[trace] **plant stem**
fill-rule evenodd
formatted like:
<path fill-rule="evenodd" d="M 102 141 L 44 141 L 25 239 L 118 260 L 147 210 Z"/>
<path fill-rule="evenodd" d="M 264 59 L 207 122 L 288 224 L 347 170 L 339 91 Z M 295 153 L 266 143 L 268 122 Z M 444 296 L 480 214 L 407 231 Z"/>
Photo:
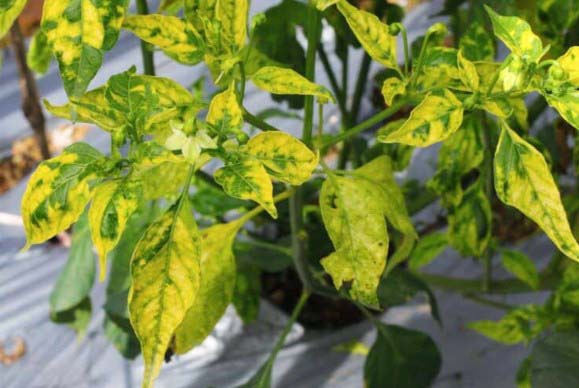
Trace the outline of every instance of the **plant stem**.
<path fill-rule="evenodd" d="M 270 358 L 273 362 L 279 352 L 282 348 L 288 335 L 304 307 L 310 295 L 309 291 L 303 290 L 297 303 L 293 310 L 291 315 L 282 332 L 280 336 L 277 340 L 271 353 Z"/>
<path fill-rule="evenodd" d="M 332 90 L 336 96 L 341 115 L 344 117 L 348 115 L 347 109 L 345 103 L 344 94 L 339 85 L 336 77 L 335 73 L 332 68 L 326 53 L 321 43 L 318 47 L 318 53 L 322 64 L 330 82 Z"/>
<path fill-rule="evenodd" d="M 408 41 L 406 28 L 400 23 L 401 28 L 401 32 L 403 40 L 404 49 L 405 63 L 404 65 L 405 69 L 405 74 L 407 78 L 409 74 L 409 64 L 410 58 Z"/>
<path fill-rule="evenodd" d="M 141 40 L 141 50 L 144 69 L 144 74 L 149 75 L 155 75 L 155 69 L 153 53 L 149 48 L 149 44 Z M 149 10 L 147 0 L 136 0 L 137 10 L 138 14 L 143 15 L 149 15 Z"/>
<path fill-rule="evenodd" d="M 264 211 L 264 208 L 260 205 L 248 211 L 240 217 L 237 221 L 244 223 L 248 221 L 259 214 Z M 291 189 L 277 195 L 273 198 L 273 202 L 276 203 L 284 200 L 290 198 L 295 191 L 295 189 Z"/>
<path fill-rule="evenodd" d="M 493 143 L 490 131 L 488 125 L 484 125 L 483 131 L 483 135 L 485 146 L 485 152 L 483 176 L 485 180 L 484 184 L 485 194 L 492 207 L 493 191 Z M 487 292 L 490 290 L 492 279 L 492 250 L 488 245 L 483 255 L 484 265 L 483 290 Z M 482 112 L 482 119 L 483 123 L 487 124 L 487 117 L 485 112 Z"/>
<path fill-rule="evenodd" d="M 275 127 L 274 127 L 263 120 L 257 117 L 248 111 L 244 108 L 242 108 L 243 110 L 243 117 L 246 122 L 264 131 L 279 131 L 279 129 Z"/>
<path fill-rule="evenodd" d="M 361 61 L 360 70 L 356 83 L 350 113 L 350 117 L 351 121 L 348 125 L 354 125 L 358 119 L 361 102 L 367 81 L 371 64 L 371 57 L 365 52 Z"/>
<path fill-rule="evenodd" d="M 44 115 L 41 106 L 36 81 L 27 64 L 24 43 L 22 34 L 17 18 L 14 22 L 10 30 L 12 44 L 19 73 L 20 82 L 19 83 L 21 94 L 21 104 L 23 113 L 33 130 L 39 147 L 42 159 L 50 159 L 50 153 L 46 132 Z"/>
<path fill-rule="evenodd" d="M 296 270 L 303 284 L 304 290 L 309 293 L 314 288 L 314 280 L 308 264 L 307 245 L 307 236 L 304 229 L 302 209 L 303 207 L 303 191 L 299 187 L 290 198 L 290 224 L 291 230 L 293 259 Z M 306 58 L 306 68 L 305 75 L 307 79 L 313 82 L 315 77 L 315 69 L 316 53 L 319 41 L 319 35 L 317 30 L 317 26 L 319 22 L 318 12 L 312 3 L 308 3 L 307 23 L 308 43 Z M 305 101 L 304 123 L 302 133 L 302 139 L 307 146 L 311 148 L 312 144 L 314 101 L 312 96 L 306 96 Z"/>
<path fill-rule="evenodd" d="M 338 143 L 351 137 L 356 135 L 361 132 L 381 122 L 394 114 L 403 106 L 408 102 L 404 100 L 402 100 L 395 103 L 388 108 L 378 113 L 370 118 L 355 126 L 339 134 L 333 138 L 324 143 L 321 148 L 324 148 Z"/>
<path fill-rule="evenodd" d="M 417 62 L 416 68 L 414 70 L 411 76 L 411 80 L 410 84 L 413 88 L 414 87 L 417 81 L 421 68 L 423 65 L 424 57 L 429 38 L 430 38 L 430 34 L 426 34 L 424 38 L 419 55 Z"/>

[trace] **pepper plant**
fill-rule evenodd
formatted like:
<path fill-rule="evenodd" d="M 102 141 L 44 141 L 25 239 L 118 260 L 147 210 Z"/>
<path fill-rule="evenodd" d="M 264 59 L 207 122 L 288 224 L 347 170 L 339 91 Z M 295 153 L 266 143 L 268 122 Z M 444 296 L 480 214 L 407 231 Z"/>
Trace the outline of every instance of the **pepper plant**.
<path fill-rule="evenodd" d="M 107 156 L 86 143 L 75 143 L 58 156 L 42 163 L 31 178 L 21 204 L 28 246 L 43 242 L 74 225 L 71 255 L 51 297 L 52 319 L 70 324 L 82 333 L 90 317 L 90 293 L 95 271 L 91 244 L 97 251 L 101 282 L 108 278 L 105 333 L 127 358 L 142 352 L 145 367 L 143 387 L 151 387 L 166 357 L 187 352 L 206 339 L 231 302 L 246 322 L 256 317 L 256 263 L 235 260 L 240 246 L 251 246 L 257 225 L 274 224 L 291 239 L 291 258 L 304 288 L 289 321 L 267 361 L 244 386 L 269 387 L 274 361 L 290 329 L 312 293 L 349 300 L 377 327 L 377 337 L 365 363 L 365 385 L 372 387 L 429 387 L 441 368 L 441 356 L 433 340 L 425 333 L 379 322 L 373 314 L 425 290 L 435 319 L 441 321 L 430 285 L 467 293 L 481 302 L 494 303 L 477 294 L 554 290 L 546 305 L 512 307 L 501 322 L 473 322 L 472 327 L 488 336 L 509 343 L 539 339 L 538 349 L 553 346 L 565 355 L 565 337 L 578 338 L 577 299 L 579 248 L 576 238 L 579 209 L 575 187 L 561 186 L 553 175 L 553 154 L 530 132 L 526 99 L 529 95 L 545 101 L 570 125 L 579 130 L 579 46 L 565 48 L 565 39 L 553 38 L 556 56 L 523 18 L 501 15 L 473 4 L 469 27 L 449 45 L 446 25 L 436 22 L 413 45 L 409 45 L 400 7 L 380 2 L 367 12 L 344 0 L 319 0 L 308 3 L 287 0 L 248 21 L 248 0 L 200 0 L 164 1 L 157 14 L 147 14 L 146 1 L 137 0 L 139 15 L 128 15 L 128 0 L 46 0 L 42 23 L 48 52 L 56 58 L 69 103 L 59 106 L 46 102 L 45 107 L 55 116 L 96 125 L 110 134 L 111 150 Z M 551 264 L 541 273 L 524 253 L 510 249 L 495 227 L 509 217 L 538 226 L 558 248 Z M 303 132 L 299 139 L 275 127 L 244 107 L 246 82 L 297 108 L 303 107 Z M 142 39 L 146 74 L 138 74 L 134 66 L 111 77 L 106 84 L 89 90 L 90 83 L 101 66 L 105 52 L 113 48 L 122 28 Z M 209 100 L 196 87 L 192 92 L 169 78 L 154 76 L 151 46 L 183 65 L 207 65 L 217 91 Z M 447 246 L 480 261 L 485 273 L 482 280 L 449 279 L 420 271 Z M 442 142 L 436 174 L 420 189 L 399 185 L 393 173 L 406 169 L 412 150 Z M 386 106 L 364 122 L 358 118 L 365 81 L 372 60 L 387 69 L 380 89 Z M 418 230 L 410 215 L 439 198 L 447 227 L 433 233 Z M 518 383 L 546 387 L 545 354 L 536 349 L 520 370 Z M 343 63 L 341 84 L 320 41 L 322 25 L 330 25 L 336 35 L 336 53 Z M 348 55 L 353 46 L 365 50 L 351 108 L 349 106 Z M 342 130 L 336 134 L 327 130 L 323 113 L 328 104 L 336 104 L 342 115 Z M 491 279 L 494 253 L 501 253 L 502 264 L 515 278 L 499 281 Z M 325 68 L 331 89 L 314 82 L 317 55 Z M 503 61 L 495 62 L 496 43 L 487 27 L 510 52 Z M 296 26 L 300 26 L 307 38 L 306 53 L 297 42 Z M 330 250 L 321 253 L 314 241 L 326 241 Z M 255 136 L 244 130 L 246 122 L 259 131 Z M 380 125 L 370 139 L 362 132 Z M 207 211 L 212 195 L 221 202 Z M 336 166 L 331 161 L 336 148 L 340 153 Z M 404 58 L 397 58 L 397 45 L 401 43 Z M 570 379 L 575 371 L 559 370 Z M 206 168 L 218 166 L 212 175 Z M 426 192 L 426 200 L 415 193 Z"/>

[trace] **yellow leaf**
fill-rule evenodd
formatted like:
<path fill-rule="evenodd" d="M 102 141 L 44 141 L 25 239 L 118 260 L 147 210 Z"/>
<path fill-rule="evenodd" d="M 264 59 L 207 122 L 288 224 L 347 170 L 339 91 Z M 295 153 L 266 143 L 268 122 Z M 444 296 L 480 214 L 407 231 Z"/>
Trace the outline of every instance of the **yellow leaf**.
<path fill-rule="evenodd" d="M 140 189 L 139 185 L 134 181 L 121 182 L 113 180 L 104 183 L 96 187 L 90 209 L 88 214 L 92 239 L 99 256 L 100 272 L 100 280 L 103 281 L 106 275 L 106 261 L 108 252 L 116 246 L 121 237 L 129 218 L 137 208 L 139 203 L 138 197 Z"/>
<path fill-rule="evenodd" d="M 127 17 L 123 24 L 123 28 L 129 30 L 141 39 L 162 49 L 168 56 L 181 63 L 190 65 L 194 65 L 198 63 L 203 59 L 204 51 L 204 46 L 200 35 L 194 28 L 192 24 L 187 23 L 178 17 L 154 14 L 155 15 L 136 15 Z"/>
<path fill-rule="evenodd" d="M 145 366 L 143 388 L 151 387 L 160 370 L 163 360 L 175 332 L 183 320 L 187 311 L 193 303 L 197 294 L 200 282 L 200 269 L 199 264 L 200 246 L 197 228 L 187 206 L 180 206 L 180 200 L 149 226 L 135 248 L 131 261 L 131 272 L 132 282 L 128 299 L 131 324 L 140 342 Z"/>
<path fill-rule="evenodd" d="M 461 50 L 458 51 L 457 60 L 460 78 L 463 84 L 473 91 L 479 91 L 479 78 L 475 64 L 464 57 Z"/>
<path fill-rule="evenodd" d="M 211 101 L 206 119 L 207 123 L 213 125 L 217 131 L 221 133 L 230 131 L 232 132 L 236 132 L 241 130 L 243 126 L 243 114 L 240 106 L 233 86 L 230 86 L 228 89 L 214 96 Z"/>
<path fill-rule="evenodd" d="M 543 155 L 506 125 L 504 122 L 495 156 L 495 187 L 498 197 L 506 204 L 516 208 L 539 225 L 561 251 L 571 259 L 579 261 L 579 245 L 574 237 L 562 204 L 558 189 Z"/>
<path fill-rule="evenodd" d="M 240 160 L 230 163 L 226 163 L 224 167 L 216 171 L 214 176 L 217 183 L 221 185 L 226 193 L 236 198 L 253 200 L 262 206 L 273 218 L 277 218 L 277 210 L 273 201 L 273 186 L 271 180 L 262 164 L 258 160 L 247 159 L 242 157 Z"/>
<path fill-rule="evenodd" d="M 236 235 L 243 222 L 234 221 L 226 224 L 215 225 L 201 232 L 201 246 L 200 267 L 202 276 L 198 293 L 193 304 L 187 313 L 185 318 L 175 333 L 175 354 L 183 354 L 201 343 L 211 332 L 232 300 L 235 286 L 236 274 L 236 267 L 232 247 Z"/>
<path fill-rule="evenodd" d="M 396 41 L 394 36 L 390 35 L 388 25 L 383 23 L 374 15 L 368 12 L 362 11 L 351 5 L 345 0 L 340 0 L 337 5 L 338 9 L 346 19 L 350 27 L 365 50 L 372 58 L 388 68 L 394 69 L 398 69 L 396 54 Z"/>
<path fill-rule="evenodd" d="M 446 89 L 444 89 L 441 94 L 429 94 L 418 106 L 414 108 L 406 122 L 400 127 L 393 132 L 388 134 L 384 133 L 378 136 L 378 140 L 385 143 L 399 143 L 424 147 L 446 139 L 459 128 L 462 122 L 463 114 L 463 106 L 453 93 Z"/>
<path fill-rule="evenodd" d="M 66 149 L 61 155 L 41 163 L 31 177 L 29 181 L 22 200 L 22 215 L 27 237 L 27 244 L 25 249 L 32 244 L 41 243 L 66 229 L 80 217 L 91 197 L 90 180 L 96 177 L 98 163 L 104 159 L 103 155 L 86 143 L 76 143 Z"/>
<path fill-rule="evenodd" d="M 304 95 L 308 95 L 317 96 L 322 104 L 331 101 L 335 101 L 331 93 L 324 87 L 310 81 L 298 73 L 291 69 L 272 66 L 263 67 L 253 74 L 252 80 L 256 86 L 273 94 Z"/>
<path fill-rule="evenodd" d="M 27 2 L 26 0 L 8 0 L 0 3 L 0 39 L 4 37 L 14 22 L 18 17 L 22 11 Z"/>
<path fill-rule="evenodd" d="M 250 139 L 245 148 L 247 152 L 262 163 L 267 169 L 268 173 L 280 181 L 288 183 L 292 185 L 300 185 L 309 179 L 318 163 L 318 156 L 313 152 L 304 144 L 293 136 L 283 132 L 263 132 Z"/>
<path fill-rule="evenodd" d="M 243 47 L 246 39 L 247 31 L 248 0 L 217 0 L 215 6 L 215 15 L 217 20 L 221 22 L 221 26 L 224 39 L 229 42 L 232 47 L 234 52 Z"/>
<path fill-rule="evenodd" d="M 563 70 L 567 73 L 568 81 L 576 87 L 579 87 L 579 46 L 574 46 L 569 48 L 565 54 L 559 58 L 557 60 L 562 70 Z"/>
<path fill-rule="evenodd" d="M 556 109 L 563 118 L 574 127 L 579 130 L 579 90 L 574 90 L 572 91 L 568 91 L 562 95 L 547 95 L 545 96 L 549 104 Z"/>
<path fill-rule="evenodd" d="M 325 270 L 332 278 L 334 285 L 338 290 L 347 284 L 350 297 L 356 301 L 372 307 L 378 306 L 377 288 L 382 274 L 385 268 L 389 242 L 383 198 L 380 187 L 373 182 L 362 177 L 347 177 L 331 176 L 324 182 L 320 194 L 320 208 L 325 227 L 335 248 L 335 252 L 322 259 L 321 263 Z"/>
<path fill-rule="evenodd" d="M 388 105 L 392 105 L 394 98 L 398 95 L 404 95 L 406 92 L 406 83 L 398 77 L 392 77 L 385 80 L 382 86 L 381 92 L 385 100 Z"/>

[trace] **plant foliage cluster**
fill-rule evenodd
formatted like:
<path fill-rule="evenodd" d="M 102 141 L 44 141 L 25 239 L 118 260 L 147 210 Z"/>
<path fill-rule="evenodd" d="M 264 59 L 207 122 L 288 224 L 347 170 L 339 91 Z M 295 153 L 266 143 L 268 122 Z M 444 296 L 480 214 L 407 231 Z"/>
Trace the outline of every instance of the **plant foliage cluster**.
<path fill-rule="evenodd" d="M 410 46 L 400 7 L 380 1 L 365 11 L 345 0 L 285 1 L 248 21 L 249 0 L 202 0 L 164 1 L 156 14 L 143 13 L 144 0 L 137 1 L 140 14 L 128 15 L 128 0 L 46 0 L 41 27 L 30 46 L 29 66 L 43 73 L 55 57 L 69 101 L 60 107 L 45 101 L 48 112 L 65 119 L 94 124 L 110 134 L 111 152 L 107 156 L 85 143 L 73 144 L 60 155 L 42 163 L 31 178 L 21 204 L 28 246 L 43 242 L 74 225 L 72 252 L 50 299 L 53 318 L 82 332 L 91 318 L 90 292 L 96 272 L 92 249 L 96 248 L 101 282 L 108 278 L 105 332 L 122 354 L 131 358 L 142 352 L 145 365 L 144 386 L 151 387 L 167 355 L 185 353 L 203 342 L 231 302 L 245 321 L 255 319 L 259 301 L 259 272 L 282 270 L 292 263 L 305 288 L 288 325 L 292 325 L 312 292 L 353 301 L 377 327 L 377 338 L 367 357 L 364 380 L 369 387 L 427 387 L 440 371 L 441 356 L 433 340 L 424 333 L 378 322 L 370 311 L 405 302 L 421 291 L 429 297 L 434 318 L 441 321 L 429 284 L 468 294 L 521 292 L 548 289 L 553 291 L 545 305 L 510 306 L 502 321 L 476 321 L 471 328 L 504 343 L 535 342 L 531 357 L 523 363 L 518 378 L 520 386 L 552 387 L 555 379 L 567 387 L 579 385 L 577 372 L 556 365 L 577 361 L 578 312 L 579 262 L 577 187 L 560 185 L 558 175 L 577 174 L 579 162 L 575 145 L 574 164 L 565 159 L 568 138 L 576 138 L 579 127 L 579 47 L 569 43 L 579 12 L 572 1 L 543 1 L 522 17 L 499 15 L 493 8 L 449 2 L 443 13 L 450 15 L 453 42 L 444 23 L 434 24 Z M 103 85 L 89 91 L 89 86 L 123 29 L 142 39 L 148 74 L 138 74 L 134 67 L 114 75 Z M 512 249 L 498 225 L 510 219 L 542 229 L 558 250 L 548 267 L 541 272 L 526 254 Z M 254 115 L 243 106 L 247 81 L 293 108 L 304 108 L 301 140 L 266 123 L 271 115 L 297 116 L 272 109 Z M 155 76 L 150 66 L 152 46 L 183 65 L 207 65 L 218 91 L 208 99 L 197 81 L 189 90 L 169 78 Z M 419 271 L 448 246 L 480 261 L 486 275 L 482 281 L 448 279 Z M 393 173 L 406 169 L 414 148 L 442 142 L 436 172 L 425 187 L 398 184 Z M 364 122 L 357 117 L 371 60 L 385 68 L 380 82 L 385 108 Z M 410 216 L 435 199 L 440 199 L 447 228 L 430 234 L 417 228 Z M 344 65 L 340 83 L 319 40 L 323 25 L 331 26 L 336 36 L 335 52 Z M 286 329 L 267 361 L 245 386 L 269 387 L 274 360 L 287 335 Z M 347 64 L 349 50 L 360 47 L 365 51 L 350 107 Z M 0 35 L 4 34 L 24 5 L 24 0 L 0 0 Z M 528 129 L 547 102 L 562 118 L 536 136 Z M 342 132 L 333 135 L 324 129 L 323 108 L 336 103 L 342 115 Z M 493 282 L 490 270 L 494 253 L 499 253 L 504 267 L 515 278 Z M 329 76 L 330 89 L 313 81 L 317 55 Z M 254 231 L 273 223 L 279 232 L 274 241 L 261 239 Z M 496 37 L 508 50 L 508 56 L 498 63 Z M 510 2 L 501 2 L 506 14 L 523 13 Z M 339 149 L 338 167 L 328 167 L 329 155 Z M 378 124 L 382 125 L 370 139 L 360 133 Z M 201 169 L 211 162 L 220 166 L 211 176 Z M 307 36 L 307 51 L 298 43 L 298 29 Z M 243 126 L 247 123 L 261 131 L 251 137 Z M 530 112 L 525 101 L 530 94 L 535 99 Z M 316 100 L 319 123 L 313 123 Z M 404 59 L 396 56 L 401 42 Z"/>

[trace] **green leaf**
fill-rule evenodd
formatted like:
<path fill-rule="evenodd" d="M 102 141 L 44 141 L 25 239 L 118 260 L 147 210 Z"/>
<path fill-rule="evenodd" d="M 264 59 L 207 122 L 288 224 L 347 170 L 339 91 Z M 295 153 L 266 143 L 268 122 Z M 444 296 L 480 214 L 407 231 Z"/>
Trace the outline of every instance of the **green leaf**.
<path fill-rule="evenodd" d="M 150 387 L 158 374 L 165 355 L 175 332 L 183 320 L 188 310 L 193 303 L 197 294 L 200 282 L 200 243 L 195 223 L 187 206 L 181 206 L 181 201 L 178 201 L 149 226 L 136 247 L 131 260 L 131 271 L 132 283 L 129 295 L 129 309 L 131 322 L 141 345 L 145 367 L 143 387 Z"/>
<path fill-rule="evenodd" d="M 460 39 L 459 44 L 459 48 L 462 52 L 465 58 L 471 61 L 493 61 L 495 56 L 495 48 L 493 39 L 481 23 L 474 21 L 476 22 L 471 23 L 464 34 Z"/>
<path fill-rule="evenodd" d="M 362 11 L 351 5 L 346 0 L 340 0 L 337 4 L 338 9 L 346 19 L 350 27 L 360 42 L 366 52 L 376 61 L 388 68 L 394 69 L 398 69 L 398 65 L 396 55 L 396 41 L 394 36 L 390 35 L 388 25 L 381 22 L 378 17 L 368 12 Z"/>
<path fill-rule="evenodd" d="M 26 0 L 4 0 L 0 2 L 0 40 L 4 37 L 20 14 L 24 8 L 27 2 Z"/>
<path fill-rule="evenodd" d="M 98 167 L 104 159 L 102 154 L 86 143 L 76 143 L 66 148 L 61 155 L 41 163 L 31 177 L 23 196 L 21 210 L 27 238 L 26 249 L 31 245 L 43 242 L 65 230 L 79 218 L 90 199 L 92 190 L 88 182 L 97 177 Z"/>
<path fill-rule="evenodd" d="M 495 172 L 495 189 L 499 198 L 506 204 L 516 208 L 539 225 L 561 251 L 571 259 L 579 261 L 579 245 L 574 237 L 562 204 L 558 188 L 552 176 L 543 155 L 506 125 L 502 122 L 502 129 L 495 156 L 494 166 Z"/>
<path fill-rule="evenodd" d="M 236 52 L 244 46 L 247 34 L 247 21 L 249 4 L 248 0 L 216 0 L 215 15 L 216 19 L 220 22 L 221 26 L 222 39 L 231 47 L 232 52 Z"/>
<path fill-rule="evenodd" d="M 428 264 L 442 253 L 448 247 L 448 237 L 446 233 L 436 232 L 438 233 L 432 233 L 420 238 L 410 256 L 409 261 L 409 268 L 414 271 L 415 271 Z"/>
<path fill-rule="evenodd" d="M 234 249 L 236 257 L 242 261 L 253 264 L 263 271 L 273 273 L 282 271 L 292 265 L 292 258 L 291 243 L 283 239 L 275 241 L 270 241 L 253 238 L 244 235 L 244 238 L 235 242 Z"/>
<path fill-rule="evenodd" d="M 543 46 L 540 38 L 532 32 L 530 25 L 522 19 L 517 17 L 502 16 L 493 11 L 491 8 L 485 5 L 485 8 L 491 20 L 495 35 L 516 55 L 529 62 L 537 62 L 543 54 Z"/>
<path fill-rule="evenodd" d="M 463 114 L 463 106 L 453 93 L 444 88 L 441 95 L 432 93 L 428 95 L 419 105 L 412 110 L 410 116 L 404 124 L 396 130 L 388 134 L 384 133 L 380 134 L 377 139 L 384 143 L 399 143 L 417 146 L 425 147 L 448 138 L 453 133 L 459 128 L 462 122 Z"/>
<path fill-rule="evenodd" d="M 576 344 L 579 343 L 579 331 L 553 332 L 538 341 L 534 346 L 531 355 L 531 364 L 530 369 L 532 388 L 566 388 L 579 386 L 579 370 L 576 365 L 579 365 L 579 349 Z"/>
<path fill-rule="evenodd" d="M 229 132 L 236 133 L 241 131 L 244 122 L 242 110 L 240 106 L 233 86 L 230 86 L 229 88 L 213 97 L 211 101 L 206 119 L 207 123 L 211 124 L 221 135 Z"/>
<path fill-rule="evenodd" d="M 462 82 L 466 86 L 473 91 L 478 91 L 480 82 L 479 81 L 479 77 L 475 66 L 473 62 L 464 57 L 462 51 L 458 50 L 457 61 L 459 70 L 459 74 Z"/>
<path fill-rule="evenodd" d="M 465 256 L 481 257 L 486 250 L 490 242 L 492 225 L 492 213 L 490 203 L 484 192 L 480 179 L 466 191 L 460 204 L 451 210 L 448 216 L 448 236 L 450 245 Z"/>
<path fill-rule="evenodd" d="M 415 275 L 408 271 L 399 268 L 395 268 L 388 275 L 383 275 L 380 284 L 378 291 L 378 295 L 381 307 L 385 309 L 390 307 L 407 303 L 415 297 L 418 292 L 424 292 L 428 297 L 433 318 L 437 320 L 438 323 L 442 325 L 437 302 L 434 294 L 427 284 Z"/>
<path fill-rule="evenodd" d="M 318 156 L 313 152 L 303 143 L 291 135 L 283 132 L 262 132 L 249 140 L 244 149 L 253 157 L 260 161 L 265 167 L 270 175 L 281 181 L 295 186 L 300 185 L 310 178 L 318 163 Z"/>
<path fill-rule="evenodd" d="M 426 334 L 394 325 L 389 325 L 377 322 L 377 336 L 364 365 L 364 376 L 365 386 L 369 388 L 395 387 L 400 388 L 425 388 L 430 387 L 440 370 L 442 362 L 440 353 L 434 341 Z"/>
<path fill-rule="evenodd" d="M 253 200 L 262 206 L 273 218 L 277 218 L 277 210 L 273 201 L 273 186 L 271 180 L 262 164 L 258 161 L 245 158 L 242 157 L 240 160 L 228 163 L 223 167 L 216 171 L 214 176 L 217 183 L 221 185 L 226 193 L 236 198 Z"/>
<path fill-rule="evenodd" d="M 363 177 L 344 177 L 332 176 L 324 182 L 320 194 L 320 205 L 323 221 L 336 251 L 328 256 L 322 259 L 321 264 L 330 275 L 337 290 L 348 284 L 350 297 L 356 301 L 372 307 L 379 306 L 376 291 L 380 282 L 380 278 L 385 268 L 389 240 L 385 217 L 385 202 L 380 187 L 370 180 Z"/>
<path fill-rule="evenodd" d="M 388 105 L 392 105 L 395 97 L 399 95 L 404 95 L 406 92 L 406 82 L 396 77 L 392 77 L 385 80 L 382 86 L 381 92 L 385 100 Z"/>
<path fill-rule="evenodd" d="M 139 203 L 140 186 L 134 181 L 120 181 L 112 180 L 95 187 L 92 203 L 88 215 L 90 223 L 90 228 L 93 241 L 99 256 L 100 272 L 100 281 L 105 279 L 107 267 L 106 264 L 107 255 L 116 245 L 120 239 L 130 216 L 136 211 Z"/>
<path fill-rule="evenodd" d="M 79 99 L 85 92 L 101 65 L 104 51 L 110 50 L 116 42 L 129 0 L 106 0 L 90 1 L 68 0 L 47 0 L 44 5 L 41 25 L 52 51 L 59 63 L 60 71 L 66 92 L 71 100 Z"/>
<path fill-rule="evenodd" d="M 123 23 L 123 28 L 130 31 L 144 41 L 160 48 L 168 56 L 180 63 L 188 65 L 194 65 L 200 62 L 203 58 L 205 50 L 202 38 L 192 25 L 177 17 L 154 14 L 152 15 L 138 15 L 128 16 Z"/>
<path fill-rule="evenodd" d="M 201 244 L 200 269 L 202 274 L 197 295 L 181 324 L 175 333 L 174 350 L 176 354 L 183 354 L 201 343 L 211 332 L 232 300 L 235 285 L 236 275 L 235 260 L 232 249 L 233 242 L 238 231 L 244 223 L 237 221 L 215 225 L 201 232 Z"/>
<path fill-rule="evenodd" d="M 502 255 L 502 261 L 503 265 L 507 271 L 529 285 L 534 289 L 539 289 L 539 275 L 536 267 L 533 261 L 528 256 L 521 252 L 510 250 L 503 250 Z"/>
<path fill-rule="evenodd" d="M 135 359 L 140 353 L 140 345 L 128 321 L 120 323 L 118 320 L 114 320 L 106 315 L 103 323 L 105 336 L 115 347 L 124 358 L 131 360 Z"/>
<path fill-rule="evenodd" d="M 273 94 L 308 95 L 319 97 L 318 98 L 321 103 L 326 103 L 329 101 L 336 102 L 331 93 L 323 86 L 313 83 L 298 73 L 291 69 L 284 68 L 273 66 L 266 66 L 254 73 L 251 78 L 255 85 L 260 88 Z"/>
<path fill-rule="evenodd" d="M 526 305 L 510 311 L 499 321 L 491 321 L 485 320 L 468 323 L 468 327 L 493 340 L 502 343 L 510 345 L 529 341 L 542 332 L 545 328 L 542 324 L 540 316 L 541 313 L 539 307 L 534 305 Z"/>
<path fill-rule="evenodd" d="M 87 216 L 85 212 L 75 225 L 68 259 L 57 280 L 50 296 L 50 313 L 53 320 L 58 323 L 66 323 L 82 335 L 90 321 L 91 310 L 90 303 L 90 292 L 94 284 L 96 268 Z"/>
<path fill-rule="evenodd" d="M 261 286 L 260 269 L 255 265 L 242 261 L 243 262 L 238 261 L 237 268 L 237 274 L 232 302 L 237 313 L 245 324 L 253 322 L 257 319 L 259 311 Z"/>
<path fill-rule="evenodd" d="M 45 35 L 42 29 L 38 29 L 31 40 L 26 59 L 28 66 L 35 72 L 39 74 L 44 74 L 48 71 L 52 58 L 52 54 Z"/>
<path fill-rule="evenodd" d="M 531 381 L 531 374 L 530 376 L 531 371 L 530 369 L 531 365 L 531 361 L 530 357 L 526 357 L 521 363 L 517 371 L 516 380 L 517 388 L 532 388 Z"/>

